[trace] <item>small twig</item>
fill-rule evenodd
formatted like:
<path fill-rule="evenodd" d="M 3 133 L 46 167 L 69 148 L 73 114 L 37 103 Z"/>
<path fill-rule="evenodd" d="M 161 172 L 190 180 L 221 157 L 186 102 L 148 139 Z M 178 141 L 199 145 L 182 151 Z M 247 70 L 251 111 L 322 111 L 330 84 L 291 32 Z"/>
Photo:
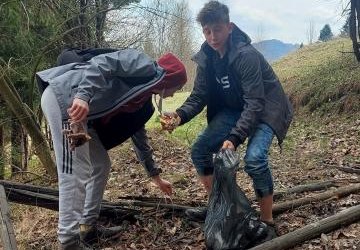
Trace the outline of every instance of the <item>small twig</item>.
<path fill-rule="evenodd" d="M 23 174 L 31 174 L 36 176 L 40 179 L 44 179 L 48 181 L 48 182 L 52 182 L 52 179 L 48 177 L 47 177 L 44 175 L 39 175 L 39 174 L 28 171 L 25 171 L 23 170 L 19 167 L 13 164 L 11 164 L 11 167 L 15 168 L 19 171 L 18 172 L 14 172 L 14 175 Z"/>
<path fill-rule="evenodd" d="M 21 4 L 27 17 L 27 25 L 28 33 L 30 30 L 30 19 L 28 13 L 24 4 L 21 0 L 20 2 Z"/>

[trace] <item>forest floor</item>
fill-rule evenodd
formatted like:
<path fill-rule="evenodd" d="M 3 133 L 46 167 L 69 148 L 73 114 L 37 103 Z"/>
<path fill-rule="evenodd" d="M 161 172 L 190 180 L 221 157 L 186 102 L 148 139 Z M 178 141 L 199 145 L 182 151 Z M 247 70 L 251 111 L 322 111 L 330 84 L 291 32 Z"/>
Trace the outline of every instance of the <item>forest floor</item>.
<path fill-rule="evenodd" d="M 339 167 L 349 167 L 360 170 L 360 120 L 349 117 L 336 119 L 313 117 L 309 116 L 294 121 L 281 154 L 275 139 L 271 149 L 270 158 L 275 184 L 275 191 L 284 190 L 298 185 L 332 180 L 340 187 L 360 182 L 360 175 L 342 172 Z M 172 249 L 205 249 L 204 236 L 202 230 L 202 224 L 187 220 L 182 212 L 174 212 L 167 208 L 137 208 L 142 210 L 141 216 L 136 216 L 136 220 L 122 223 L 125 229 L 114 238 L 102 241 L 100 245 L 100 249 L 147 249 L 151 250 Z M 207 198 L 202 186 L 198 182 L 195 170 L 192 165 L 189 153 L 189 146 L 156 129 L 151 129 L 149 133 L 155 154 L 156 160 L 163 170 L 162 177 L 170 181 L 173 185 L 174 194 L 172 200 L 182 200 L 184 204 L 202 204 Z M 128 196 L 163 197 L 160 191 L 150 182 L 142 168 L 136 160 L 135 155 L 128 142 L 110 151 L 111 158 L 113 163 L 104 199 L 114 202 L 118 201 L 119 197 Z M 11 211 L 17 240 L 20 249 L 56 249 L 57 243 L 56 231 L 57 227 L 57 213 L 46 209 L 22 205 L 12 204 Z M 287 211 L 275 216 L 276 227 L 280 236 L 332 215 L 352 206 L 360 205 L 360 193 L 341 198 L 335 197 L 322 201 L 318 201 L 296 208 Z M 354 223 L 300 244 L 293 249 L 299 250 L 306 249 L 360 249 L 360 221 Z M 239 185 L 249 197 L 254 197 L 251 181 L 245 172 L 241 169 L 236 176 Z M 301 197 L 307 197 L 325 190 L 289 195 L 276 200 L 275 204 L 283 201 L 297 199 Z M 108 226 L 115 225 L 113 221 L 101 218 L 101 224 Z M 244 151 L 244 146 L 240 146 L 239 151 L 241 155 Z M 170 204 L 172 199 L 167 199 Z"/>

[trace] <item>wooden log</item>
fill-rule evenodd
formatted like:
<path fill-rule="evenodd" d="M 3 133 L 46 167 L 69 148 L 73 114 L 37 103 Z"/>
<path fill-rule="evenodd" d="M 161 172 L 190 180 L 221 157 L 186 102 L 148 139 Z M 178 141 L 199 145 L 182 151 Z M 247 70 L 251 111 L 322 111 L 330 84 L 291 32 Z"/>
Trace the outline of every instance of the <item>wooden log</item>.
<path fill-rule="evenodd" d="M 37 193 L 48 194 L 56 196 L 58 196 L 58 191 L 57 189 L 39 186 L 14 182 L 4 180 L 0 180 L 0 185 L 3 185 L 5 189 L 6 190 L 10 189 L 8 190 L 14 189 L 31 191 Z"/>
<path fill-rule="evenodd" d="M 8 194 L 10 201 L 15 202 L 22 204 L 37 206 L 42 207 L 53 210 L 58 210 L 58 190 L 50 188 L 43 187 L 0 180 L 0 185 L 4 185 L 5 189 Z M 102 208 L 122 207 L 122 208 L 131 206 L 148 207 L 157 207 L 170 209 L 177 210 L 184 210 L 189 208 L 193 208 L 193 206 L 200 206 L 201 204 L 190 203 L 192 205 L 186 205 L 184 200 L 175 200 L 153 197 L 145 197 L 128 196 L 124 197 L 120 197 L 120 199 L 126 199 L 126 201 L 112 202 L 102 201 Z M 183 203 L 185 204 L 174 204 L 176 203 Z"/>
<path fill-rule="evenodd" d="M 280 203 L 274 204 L 273 208 L 273 212 L 274 214 L 278 214 L 290 209 L 294 208 L 314 202 L 325 200 L 334 197 L 339 197 L 339 198 L 347 195 L 360 192 L 360 182 L 359 184 L 355 184 L 338 188 L 337 189 L 321 193 L 312 195 L 310 197 L 306 197 Z"/>
<path fill-rule="evenodd" d="M 345 167 L 341 167 L 340 166 L 336 167 L 336 168 L 344 172 L 349 173 L 354 173 L 360 175 L 360 168 Z"/>
<path fill-rule="evenodd" d="M 7 250 L 16 250 L 17 248 L 16 240 L 14 230 L 11 221 L 10 216 L 10 212 L 8 206 L 6 195 L 4 187 L 0 184 L 0 211 L 1 231 L 1 237 L 4 249 Z"/>
<path fill-rule="evenodd" d="M 10 189 L 5 189 L 7 197 L 8 197 L 9 201 L 18 203 L 20 204 L 29 205 L 46 208 L 51 210 L 58 211 L 58 196 L 56 195 L 37 193 L 31 191 L 18 189 L 14 188 L 8 188 Z M 100 216 L 115 218 L 132 219 L 134 214 L 139 214 L 140 212 L 139 210 L 133 209 L 120 205 L 115 204 L 115 205 L 106 202 L 102 202 L 101 205 Z"/>
<path fill-rule="evenodd" d="M 270 241 L 268 241 L 253 248 L 250 250 L 281 250 L 288 249 L 295 246 L 300 243 L 317 237 L 323 233 L 327 233 L 339 228 L 350 224 L 360 220 L 360 205 L 346 209 L 334 215 L 316 222 L 294 231 L 276 238 Z"/>
<path fill-rule="evenodd" d="M 274 200 L 276 200 L 288 195 L 298 193 L 308 192 L 313 191 L 317 191 L 325 189 L 336 186 L 336 185 L 335 181 L 331 180 L 327 180 L 327 181 L 312 183 L 301 185 L 295 186 L 286 190 L 282 191 L 275 191 L 274 194 Z"/>

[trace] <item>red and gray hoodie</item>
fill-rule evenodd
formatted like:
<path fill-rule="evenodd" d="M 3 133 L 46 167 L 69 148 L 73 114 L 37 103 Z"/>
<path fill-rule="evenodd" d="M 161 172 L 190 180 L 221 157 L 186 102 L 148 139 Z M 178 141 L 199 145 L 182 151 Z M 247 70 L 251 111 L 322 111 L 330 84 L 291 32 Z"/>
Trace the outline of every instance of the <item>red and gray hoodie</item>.
<path fill-rule="evenodd" d="M 133 100 L 143 100 L 136 102 L 132 102 L 139 107 L 129 107 L 129 109 L 134 109 L 139 108 L 145 103 L 148 98 L 141 98 L 151 96 L 153 88 L 171 88 L 184 85 L 187 79 L 185 67 L 173 54 L 169 53 L 160 58 L 158 63 L 144 53 L 134 49 L 127 49 L 98 55 L 88 61 L 71 63 L 41 71 L 36 74 L 39 87 L 41 92 L 48 86 L 52 86 L 61 110 L 63 121 L 69 118 L 67 111 L 75 97 L 83 100 L 89 103 L 89 120 L 99 118 L 116 111 Z"/>

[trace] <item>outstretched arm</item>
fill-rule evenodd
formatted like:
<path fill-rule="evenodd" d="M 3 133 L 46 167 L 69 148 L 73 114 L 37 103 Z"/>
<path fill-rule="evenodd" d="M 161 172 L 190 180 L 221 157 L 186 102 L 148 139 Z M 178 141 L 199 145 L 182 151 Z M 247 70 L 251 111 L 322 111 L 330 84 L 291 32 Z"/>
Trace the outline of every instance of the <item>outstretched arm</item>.
<path fill-rule="evenodd" d="M 149 177 L 151 177 L 153 182 L 157 185 L 162 192 L 168 195 L 172 195 L 172 188 L 171 183 L 165 180 L 160 177 L 161 170 L 156 164 L 153 158 L 153 151 L 148 142 L 148 138 L 144 127 L 139 130 L 131 137 L 136 154 L 139 161 L 146 171 Z"/>

